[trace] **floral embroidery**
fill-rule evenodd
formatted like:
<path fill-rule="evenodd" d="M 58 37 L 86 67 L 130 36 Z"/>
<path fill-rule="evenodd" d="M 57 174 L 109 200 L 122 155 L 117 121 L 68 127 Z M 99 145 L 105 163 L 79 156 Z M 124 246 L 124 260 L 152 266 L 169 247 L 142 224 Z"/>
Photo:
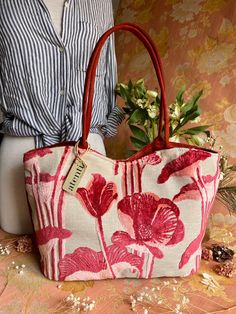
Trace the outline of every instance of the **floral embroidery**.
<path fill-rule="evenodd" d="M 181 172 L 181 176 L 190 174 L 189 171 L 186 171 L 186 167 L 187 168 L 192 165 L 198 161 L 205 160 L 205 159 L 210 157 L 211 153 L 205 151 L 199 150 L 190 149 L 190 150 L 186 152 L 177 158 L 170 162 L 166 164 L 162 170 L 161 174 L 159 176 L 157 182 L 160 183 L 164 183 L 168 180 L 171 175 L 175 174 L 177 175 L 179 171 L 185 169 L 185 173 Z M 196 166 L 190 169 L 190 172 L 196 168 Z"/>
<path fill-rule="evenodd" d="M 36 231 L 36 236 L 38 245 L 43 245 L 47 243 L 49 241 L 53 239 L 65 239 L 71 236 L 71 231 L 64 229 L 63 229 L 56 227 L 47 226 L 47 227 L 40 229 Z"/>
<path fill-rule="evenodd" d="M 146 167 L 144 166 L 148 164 L 151 165 L 156 165 L 160 163 L 161 162 L 161 158 L 160 157 L 157 153 L 153 153 L 153 154 L 148 155 L 142 158 L 142 168 Z"/>
<path fill-rule="evenodd" d="M 169 245 L 171 240 L 173 245 L 183 240 L 184 230 L 183 224 L 179 217 L 179 209 L 171 200 L 165 199 L 159 199 L 151 194 L 143 193 L 137 193 L 132 196 L 127 196 L 117 204 L 120 211 L 120 218 L 128 233 L 117 231 L 112 238 L 114 244 L 119 238 L 119 243 L 123 239 L 125 244 L 132 243 L 137 243 L 145 246 L 151 250 L 150 246 L 155 246 L 160 244 Z M 178 236 L 174 233 L 178 230 Z M 158 253 L 158 257 L 160 257 L 160 253 Z M 172 240 L 174 236 L 175 240 Z"/>
<path fill-rule="evenodd" d="M 35 157 L 43 157 L 49 154 L 52 154 L 53 152 L 52 150 L 48 148 L 44 148 L 43 150 L 33 150 L 29 152 L 25 155 L 24 156 L 24 162 L 26 162 L 31 159 Z"/>
<path fill-rule="evenodd" d="M 109 258 L 108 250 L 105 239 L 102 222 L 102 217 L 108 210 L 112 203 L 117 197 L 116 188 L 114 183 L 110 182 L 107 183 L 104 177 L 99 174 L 93 174 L 93 178 L 89 185 L 87 188 L 88 189 L 82 188 L 77 189 L 78 198 L 82 201 L 89 212 L 93 217 L 97 218 L 97 222 L 99 238 L 105 260 L 108 267 L 113 278 L 115 278 L 115 274 L 112 268 Z"/>
<path fill-rule="evenodd" d="M 106 183 L 106 179 L 99 174 L 93 174 L 93 179 L 87 189 L 83 188 L 79 188 L 77 191 L 78 197 L 79 195 L 82 201 L 83 201 L 85 206 L 89 212 L 92 216 L 97 218 L 100 217 L 106 213 L 111 205 L 112 201 L 116 199 L 117 197 L 116 189 L 114 183 L 110 182 Z"/>
<path fill-rule="evenodd" d="M 70 276 L 70 279 L 76 279 L 78 275 L 77 272 L 80 272 L 80 279 L 87 280 L 88 276 L 95 279 L 104 278 L 112 278 L 111 274 L 107 268 L 107 264 L 102 252 L 97 252 L 89 248 L 85 247 L 80 247 L 71 254 L 66 254 L 64 258 L 59 262 L 60 276 L 60 280 L 68 279 L 66 278 Z M 123 271 L 125 267 L 131 268 L 134 272 L 136 270 L 140 272 L 142 265 L 142 258 L 139 256 L 135 256 L 127 252 L 127 250 L 115 245 L 107 246 L 107 257 L 110 263 L 115 270 L 116 274 L 116 279 L 122 276 L 118 273 Z"/>
<path fill-rule="evenodd" d="M 196 183 L 194 182 L 192 183 L 190 183 L 182 187 L 179 193 L 175 195 L 173 200 L 177 202 L 177 201 L 181 201 L 187 199 L 199 199 L 200 196 L 198 192 L 198 188 Z"/>
<path fill-rule="evenodd" d="M 120 212 L 120 220 L 128 232 L 121 231 L 117 231 L 113 234 L 112 239 L 113 242 L 121 246 L 130 246 L 135 247 L 137 251 L 148 252 L 157 258 L 163 258 L 163 253 L 159 248 L 160 244 L 165 245 L 173 245 L 178 243 L 183 240 L 184 234 L 184 226 L 182 222 L 179 218 L 179 209 L 170 199 L 158 199 L 158 197 L 154 195 L 146 193 L 138 193 L 126 197 L 118 203 L 118 208 Z M 151 276 L 151 268 L 150 272 L 149 276 Z"/>

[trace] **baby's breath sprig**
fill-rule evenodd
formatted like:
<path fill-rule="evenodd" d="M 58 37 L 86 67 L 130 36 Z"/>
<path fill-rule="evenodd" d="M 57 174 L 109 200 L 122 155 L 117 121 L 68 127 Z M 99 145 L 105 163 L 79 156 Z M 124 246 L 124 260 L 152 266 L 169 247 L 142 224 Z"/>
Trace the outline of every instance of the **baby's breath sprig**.
<path fill-rule="evenodd" d="M 95 307 L 95 301 L 93 300 L 89 297 L 88 296 L 83 298 L 79 297 L 72 293 L 71 293 L 66 297 L 62 300 L 62 301 L 55 309 L 50 311 L 50 314 L 69 313 L 83 313 L 92 311 Z"/>

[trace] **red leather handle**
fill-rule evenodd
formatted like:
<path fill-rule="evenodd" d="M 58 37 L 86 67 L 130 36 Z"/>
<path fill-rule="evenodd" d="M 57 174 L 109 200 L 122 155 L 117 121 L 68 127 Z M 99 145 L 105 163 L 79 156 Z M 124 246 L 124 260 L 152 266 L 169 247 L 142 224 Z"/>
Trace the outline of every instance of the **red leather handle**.
<path fill-rule="evenodd" d="M 169 145 L 169 124 L 168 109 L 166 101 L 165 90 L 162 67 L 159 55 L 156 48 L 154 43 L 148 34 L 144 31 L 138 26 L 134 24 L 130 23 L 123 23 L 114 26 L 104 33 L 97 43 L 93 52 L 91 56 L 86 76 L 83 103 L 83 124 L 82 139 L 80 142 L 79 147 L 84 148 L 88 148 L 87 139 L 90 127 L 92 110 L 92 105 L 93 99 L 96 70 L 102 48 L 105 42 L 110 35 L 114 32 L 118 30 L 126 30 L 134 34 L 137 38 L 141 40 L 148 51 L 153 63 L 154 67 L 160 87 L 161 93 L 160 119 L 158 137 L 161 137 L 162 124 L 163 118 L 165 123 L 164 132 L 164 143 L 167 148 Z"/>

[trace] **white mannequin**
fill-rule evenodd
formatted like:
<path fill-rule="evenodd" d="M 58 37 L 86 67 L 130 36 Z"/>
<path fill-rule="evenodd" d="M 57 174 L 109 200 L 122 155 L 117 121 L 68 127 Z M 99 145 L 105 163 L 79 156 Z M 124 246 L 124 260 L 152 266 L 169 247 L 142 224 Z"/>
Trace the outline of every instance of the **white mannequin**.
<path fill-rule="evenodd" d="M 48 9 L 50 13 L 53 24 L 58 34 L 62 33 L 61 32 L 61 24 L 63 12 L 65 0 L 44 0 L 44 2 Z"/>
<path fill-rule="evenodd" d="M 33 137 L 20 137 L 5 135 L 0 148 L 0 226 L 4 231 L 15 234 L 24 234 L 33 232 L 25 191 L 24 180 L 24 173 L 22 161 L 23 159 L 23 154 L 28 151 L 35 148 L 34 139 Z M 64 6 L 66 4 L 65 0 L 44 0 L 45 4 L 49 10 L 53 24 L 58 34 L 61 34 L 61 23 Z M 88 139 L 90 146 L 97 151 L 105 155 L 105 149 L 102 137 L 99 135 L 90 133 Z"/>

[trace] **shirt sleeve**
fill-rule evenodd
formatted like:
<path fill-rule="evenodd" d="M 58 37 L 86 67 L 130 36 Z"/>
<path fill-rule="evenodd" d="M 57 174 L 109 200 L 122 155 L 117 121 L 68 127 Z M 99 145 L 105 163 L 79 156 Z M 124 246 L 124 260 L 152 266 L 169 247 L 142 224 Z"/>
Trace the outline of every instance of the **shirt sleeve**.
<path fill-rule="evenodd" d="M 104 136 L 108 137 L 113 136 L 117 133 L 117 126 L 121 123 L 125 116 L 124 115 L 123 110 L 116 105 L 115 89 L 117 82 L 117 67 L 115 51 L 115 45 L 114 32 L 108 39 L 107 53 L 106 64 L 105 87 L 108 103 L 108 109 L 107 124 L 102 126 L 101 130 Z M 113 17 L 110 26 L 111 28 L 114 24 Z"/>
<path fill-rule="evenodd" d="M 0 101 L 0 134 L 2 130 L 3 114 L 2 105 Z M 1 68 L 0 70 L 0 99 L 3 99 L 2 82 L 1 75 Z"/>

